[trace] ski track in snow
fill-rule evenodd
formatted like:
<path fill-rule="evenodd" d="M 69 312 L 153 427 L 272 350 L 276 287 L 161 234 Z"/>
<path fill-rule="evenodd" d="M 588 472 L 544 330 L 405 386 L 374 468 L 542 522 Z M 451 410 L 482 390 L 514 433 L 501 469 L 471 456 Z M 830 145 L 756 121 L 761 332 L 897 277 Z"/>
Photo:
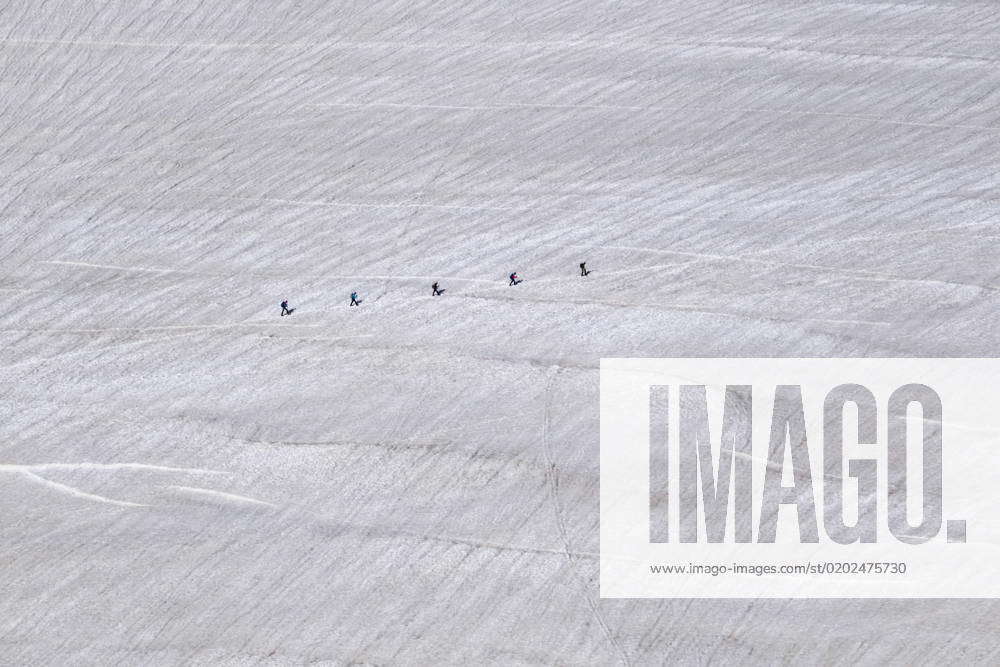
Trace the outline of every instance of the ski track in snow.
<path fill-rule="evenodd" d="M 51 490 L 77 498 L 100 503 L 125 507 L 147 507 L 142 504 L 109 498 L 96 494 L 87 493 L 75 487 L 53 481 L 36 474 L 25 468 L 20 468 L 15 471 L 26 478 Z"/>
<path fill-rule="evenodd" d="M 48 260 L 40 262 L 46 264 L 72 266 L 76 266 L 88 268 L 97 268 L 121 271 L 126 271 L 156 273 L 176 273 L 184 271 L 174 269 L 149 268 L 143 267 L 128 267 L 111 265 L 69 261 Z"/>
<path fill-rule="evenodd" d="M 87 462 L 79 463 L 49 463 L 13 465 L 9 464 L 0 464 L 0 472 L 12 472 L 56 492 L 84 500 L 124 507 L 149 507 L 146 504 L 114 499 L 81 490 L 75 486 L 54 481 L 38 473 L 49 471 L 58 472 L 106 472 L 129 471 L 215 475 L 224 474 L 220 471 L 191 468 L 184 468 L 138 463 L 120 463 L 106 464 Z"/>
<path fill-rule="evenodd" d="M 164 487 L 169 490 L 199 498 L 214 500 L 230 503 L 257 505 L 271 507 L 277 507 L 272 503 L 263 501 L 243 495 L 206 488 L 173 485 Z"/>
<path fill-rule="evenodd" d="M 0 333 L 11 332 L 52 333 L 73 333 L 77 334 L 88 333 L 128 332 L 163 331 L 198 329 L 222 329 L 245 328 L 255 328 L 271 326 L 275 326 L 275 323 L 261 323 L 237 322 L 224 324 L 184 325 L 175 325 L 140 327 L 117 327 L 82 329 L 49 329 L 15 328 L 0 329 Z M 314 324 L 306 324 L 300 325 L 284 324 L 283 328 L 320 328 L 324 325 Z"/>
<path fill-rule="evenodd" d="M 743 262 L 771 266 L 820 271 L 863 280 L 909 283 L 935 284 L 950 287 L 971 287 L 984 290 L 1000 291 L 1000 286 L 965 283 L 929 278 L 914 278 L 892 274 L 809 264 L 797 264 L 740 255 L 722 255 L 670 250 L 648 247 L 602 245 L 604 246 L 570 244 L 561 247 L 568 247 L 593 250 L 597 249 L 645 252 L 663 254 L 685 256 L 714 261 Z M 549 246 L 560 247 L 556 244 L 543 244 Z"/>
<path fill-rule="evenodd" d="M 595 621 L 622 664 L 629 665 L 630 661 L 627 654 L 618 641 L 601 611 L 599 601 L 595 601 L 590 590 L 590 582 L 576 572 L 568 531 L 563 517 L 564 513 L 563 506 L 559 493 L 560 474 L 553 453 L 550 434 L 551 426 L 550 404 L 553 386 L 558 378 L 559 369 L 550 369 L 547 380 L 542 401 L 543 421 L 542 425 L 541 446 L 546 466 L 546 479 L 548 485 L 554 520 L 563 548 L 563 553 L 566 557 L 578 580 L 582 595 L 585 599 Z"/>
<path fill-rule="evenodd" d="M 6 464 L 0 465 L 0 471 L 9 470 L 46 471 L 50 470 L 71 471 L 117 471 L 126 470 L 173 473 L 189 473 L 215 475 L 226 474 L 222 471 L 196 468 L 188 468 L 139 463 L 106 463 L 80 462 L 78 463 L 47 463 L 14 465 Z"/>

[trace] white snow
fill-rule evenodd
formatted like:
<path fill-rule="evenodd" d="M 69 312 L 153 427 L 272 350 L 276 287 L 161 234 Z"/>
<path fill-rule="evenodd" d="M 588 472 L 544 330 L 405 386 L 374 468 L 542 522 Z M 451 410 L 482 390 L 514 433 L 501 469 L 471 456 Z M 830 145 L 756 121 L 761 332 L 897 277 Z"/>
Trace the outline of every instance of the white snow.
<path fill-rule="evenodd" d="M 8 664 L 352 663 L 401 664 L 923 663 L 1000 661 L 992 601 L 601 601 L 598 596 L 598 362 L 607 356 L 993 356 L 999 342 L 1000 4 L 973 0 L 815 2 L 462 0 L 354 1 L 24 0 L 0 7 L 0 287 L 8 306 L 0 317 L 0 656 Z M 296 313 L 280 319 L 278 303 L 287 297 Z M 513 270 L 525 283 L 506 287 Z"/>

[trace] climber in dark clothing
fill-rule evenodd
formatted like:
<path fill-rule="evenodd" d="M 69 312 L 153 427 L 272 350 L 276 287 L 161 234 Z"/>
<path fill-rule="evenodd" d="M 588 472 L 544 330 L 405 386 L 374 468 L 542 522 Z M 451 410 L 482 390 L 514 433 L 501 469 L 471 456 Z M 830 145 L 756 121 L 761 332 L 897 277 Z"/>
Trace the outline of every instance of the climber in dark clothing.
<path fill-rule="evenodd" d="M 350 306 L 359 306 L 360 304 L 360 299 L 359 301 L 357 297 L 357 293 L 356 291 L 351 293 L 351 301 Z"/>
<path fill-rule="evenodd" d="M 289 309 L 287 300 L 283 300 L 280 305 L 282 310 L 281 311 L 281 316 L 290 315 L 294 309 Z"/>
<path fill-rule="evenodd" d="M 512 286 L 517 284 L 521 282 L 516 273 L 516 272 L 510 274 L 509 279 L 510 279 L 509 286 Z"/>
<path fill-rule="evenodd" d="M 588 275 L 590 271 L 586 269 L 585 262 L 581 262 L 579 266 L 580 266 L 581 272 L 581 276 L 586 276 Z"/>
<path fill-rule="evenodd" d="M 437 282 L 432 283 L 432 294 L 433 296 L 437 296 L 443 293 L 444 290 L 440 290 Z"/>

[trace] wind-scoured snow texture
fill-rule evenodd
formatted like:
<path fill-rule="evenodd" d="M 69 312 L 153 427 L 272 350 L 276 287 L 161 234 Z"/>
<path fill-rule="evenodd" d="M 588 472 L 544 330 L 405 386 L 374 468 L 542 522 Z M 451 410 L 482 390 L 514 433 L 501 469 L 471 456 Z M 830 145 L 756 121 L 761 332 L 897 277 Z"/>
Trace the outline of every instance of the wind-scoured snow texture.
<path fill-rule="evenodd" d="M 1000 9 L 996 2 L 650 1 L 646 2 L 229 0 L 11 0 L 0 6 L 0 291 L 7 305 L 0 317 L 0 655 L 6 664 L 350 663 L 397 664 L 925 663 L 999 660 L 995 603 L 964 601 L 600 601 L 598 587 L 598 362 L 602 356 L 993 355 L 1000 343 L 997 172 L 1000 156 Z M 277 316 L 284 297 L 297 309 L 291 318 Z M 511 270 L 525 281 L 508 289 Z"/>

